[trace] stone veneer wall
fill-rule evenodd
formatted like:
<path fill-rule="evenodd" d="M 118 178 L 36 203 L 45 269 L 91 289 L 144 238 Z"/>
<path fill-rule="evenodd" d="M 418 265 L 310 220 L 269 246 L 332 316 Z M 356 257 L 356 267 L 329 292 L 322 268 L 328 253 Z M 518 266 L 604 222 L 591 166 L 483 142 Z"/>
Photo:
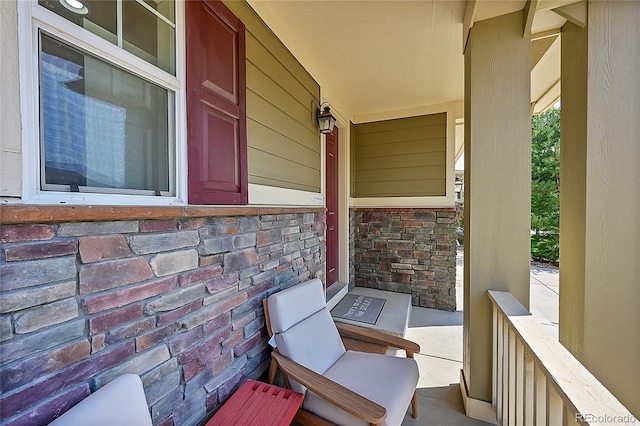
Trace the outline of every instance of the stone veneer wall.
<path fill-rule="evenodd" d="M 262 300 L 269 294 L 313 277 L 323 278 L 325 265 L 325 212 L 321 209 L 257 209 L 243 216 L 243 209 L 228 209 L 232 214 L 219 217 L 195 217 L 185 208 L 167 208 L 159 216 L 176 211 L 175 218 L 59 222 L 45 221 L 1 226 L 0 291 L 0 425 L 44 425 L 107 382 L 126 371 L 141 375 L 154 425 L 196 425 L 221 404 L 247 378 L 257 378 L 267 369 L 269 356 Z M 7 216 L 11 207 L 2 206 L 3 220 Z M 64 214 L 74 218 L 75 210 L 68 207 Z M 142 213 L 149 209 L 131 208 Z"/>
<path fill-rule="evenodd" d="M 352 208 L 349 212 L 349 289 L 355 287 L 356 276 L 355 261 L 356 256 L 355 243 L 355 233 L 356 227 L 355 228 L 356 213 Z"/>
<path fill-rule="evenodd" d="M 354 256 L 355 270 L 355 285 L 359 286 L 404 293 L 411 293 L 412 305 L 452 311 L 456 310 L 456 212 L 454 208 L 433 209 L 403 208 L 357 208 L 350 211 L 355 220 L 351 234 L 355 242 Z"/>

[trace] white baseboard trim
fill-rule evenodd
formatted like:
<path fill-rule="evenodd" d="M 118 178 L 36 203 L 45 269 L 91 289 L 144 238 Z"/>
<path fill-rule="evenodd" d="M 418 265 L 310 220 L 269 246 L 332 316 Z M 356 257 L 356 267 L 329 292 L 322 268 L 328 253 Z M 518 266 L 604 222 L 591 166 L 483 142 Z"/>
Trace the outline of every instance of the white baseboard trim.
<path fill-rule="evenodd" d="M 466 415 L 469 417 L 493 424 L 498 424 L 495 410 L 491 403 L 473 398 L 468 395 L 468 389 L 466 383 L 466 379 L 464 375 L 464 372 L 461 368 L 460 375 L 460 387 Z"/>

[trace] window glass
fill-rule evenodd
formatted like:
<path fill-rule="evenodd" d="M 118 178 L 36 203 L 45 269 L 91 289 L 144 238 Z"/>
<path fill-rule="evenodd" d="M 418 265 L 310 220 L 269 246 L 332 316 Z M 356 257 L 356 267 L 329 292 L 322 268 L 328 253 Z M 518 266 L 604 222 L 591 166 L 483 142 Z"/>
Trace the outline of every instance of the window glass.
<path fill-rule="evenodd" d="M 174 93 L 66 44 L 41 32 L 39 59 L 40 73 L 41 155 L 42 189 L 127 193 L 137 193 L 151 191 L 157 195 L 171 193 L 170 161 L 169 108 Z"/>
<path fill-rule="evenodd" d="M 160 19 L 152 13 L 141 3 L 134 1 L 124 1 L 123 6 L 123 48 L 150 63 L 168 72 L 175 74 L 174 69 L 175 58 L 174 57 L 174 32 L 172 27 L 164 20 Z"/>
<path fill-rule="evenodd" d="M 143 0 L 148 6 L 157 11 L 170 21 L 175 23 L 175 13 L 174 0 Z"/>
<path fill-rule="evenodd" d="M 175 4 L 173 0 L 38 0 L 38 4 L 50 10 L 76 24 L 170 73 L 175 75 Z"/>

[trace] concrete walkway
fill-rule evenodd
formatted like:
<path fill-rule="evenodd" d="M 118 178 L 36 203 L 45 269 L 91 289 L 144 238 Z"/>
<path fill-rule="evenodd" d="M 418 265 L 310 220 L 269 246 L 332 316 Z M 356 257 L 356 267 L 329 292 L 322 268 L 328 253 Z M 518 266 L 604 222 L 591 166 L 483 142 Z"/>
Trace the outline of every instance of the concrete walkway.
<path fill-rule="evenodd" d="M 452 425 L 482 425 L 487 424 L 465 416 L 459 385 L 463 351 L 463 260 L 460 251 L 457 261 L 457 312 L 446 312 L 433 309 L 412 307 L 406 338 L 420 343 L 421 351 L 416 357 L 420 372 L 420 379 L 417 389 L 419 418 L 414 420 L 408 413 L 403 422 L 402 426 L 433 425 L 443 426 Z M 559 277 L 558 270 L 538 267 L 531 267 L 530 308 L 532 313 L 551 334 L 558 337 L 558 313 Z"/>
<path fill-rule="evenodd" d="M 543 327 L 558 339 L 559 309 L 559 269 L 544 268 L 533 266 L 530 272 L 530 310 L 534 316 L 538 318 Z"/>

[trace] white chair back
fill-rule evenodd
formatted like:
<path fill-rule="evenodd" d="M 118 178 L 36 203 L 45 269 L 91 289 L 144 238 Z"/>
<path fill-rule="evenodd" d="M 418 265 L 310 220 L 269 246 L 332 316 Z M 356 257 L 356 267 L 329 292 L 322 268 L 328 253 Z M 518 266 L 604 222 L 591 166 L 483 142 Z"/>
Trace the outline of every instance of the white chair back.
<path fill-rule="evenodd" d="M 345 353 L 345 349 L 336 327 L 326 306 L 322 282 L 318 279 L 314 279 L 271 295 L 267 300 L 271 325 L 277 347 L 281 354 L 319 374 L 323 374 Z M 291 385 L 294 391 L 305 392 L 304 387 L 292 381 Z"/>

